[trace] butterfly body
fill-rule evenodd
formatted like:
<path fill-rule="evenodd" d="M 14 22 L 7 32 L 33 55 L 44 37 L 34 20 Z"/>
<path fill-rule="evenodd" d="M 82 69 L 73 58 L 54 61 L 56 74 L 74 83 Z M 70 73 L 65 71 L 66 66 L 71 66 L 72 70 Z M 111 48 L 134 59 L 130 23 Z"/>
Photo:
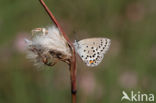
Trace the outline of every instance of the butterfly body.
<path fill-rule="evenodd" d="M 77 42 L 75 41 L 74 45 L 77 53 L 78 53 L 81 58 L 85 63 L 88 66 L 92 67 L 96 66 L 101 63 L 102 59 L 103 59 L 104 55 L 109 48 L 110 44 L 110 39 L 106 38 L 91 38 L 87 39 L 84 39 Z"/>

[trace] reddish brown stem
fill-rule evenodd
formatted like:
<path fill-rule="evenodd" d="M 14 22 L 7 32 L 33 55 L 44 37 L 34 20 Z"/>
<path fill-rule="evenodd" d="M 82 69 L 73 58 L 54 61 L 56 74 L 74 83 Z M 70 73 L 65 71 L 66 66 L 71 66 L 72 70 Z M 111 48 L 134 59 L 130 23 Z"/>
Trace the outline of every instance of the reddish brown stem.
<path fill-rule="evenodd" d="M 71 62 L 69 66 L 70 66 L 70 71 L 71 85 L 72 100 L 72 103 L 76 103 L 76 91 L 77 93 L 76 86 L 76 58 L 75 51 L 74 47 L 72 43 L 69 39 L 65 32 L 64 32 L 62 28 L 52 13 L 46 5 L 43 0 L 39 0 L 42 5 L 43 6 L 45 10 L 48 14 L 52 21 L 55 23 L 56 27 L 58 27 L 59 30 L 64 37 L 67 41 L 71 49 L 72 53 L 72 58 Z"/>

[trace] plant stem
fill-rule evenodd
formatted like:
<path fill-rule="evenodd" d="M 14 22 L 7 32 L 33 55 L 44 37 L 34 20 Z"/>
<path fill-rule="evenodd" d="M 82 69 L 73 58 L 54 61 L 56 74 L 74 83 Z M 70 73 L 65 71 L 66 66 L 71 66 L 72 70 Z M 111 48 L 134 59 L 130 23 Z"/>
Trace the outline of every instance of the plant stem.
<path fill-rule="evenodd" d="M 39 0 L 41 4 L 44 8 L 45 10 L 48 14 L 52 21 L 55 23 L 56 27 L 58 27 L 59 30 L 64 37 L 67 41 L 70 47 L 72 52 L 72 56 L 69 66 L 70 70 L 69 68 L 70 72 L 71 86 L 72 101 L 72 103 L 76 103 L 76 91 L 77 93 L 76 86 L 76 70 L 77 72 L 76 67 L 76 58 L 75 51 L 74 47 L 72 43 L 69 39 L 65 32 L 64 32 L 62 28 L 52 13 L 46 5 L 43 0 Z"/>
<path fill-rule="evenodd" d="M 76 103 L 76 92 L 77 94 L 76 85 L 76 61 L 74 59 L 75 58 L 77 57 L 73 57 L 73 60 L 72 61 L 70 67 L 71 68 L 70 71 L 71 85 L 72 101 L 72 103 Z M 74 56 L 76 55 L 72 55 Z"/>

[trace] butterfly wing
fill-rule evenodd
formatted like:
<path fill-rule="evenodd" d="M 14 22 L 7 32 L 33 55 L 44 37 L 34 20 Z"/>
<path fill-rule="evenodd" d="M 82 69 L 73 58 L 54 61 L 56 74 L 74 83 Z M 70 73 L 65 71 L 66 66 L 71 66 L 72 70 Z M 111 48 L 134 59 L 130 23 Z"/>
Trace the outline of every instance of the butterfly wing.
<path fill-rule="evenodd" d="M 85 39 L 81 40 L 78 42 L 77 43 L 76 50 L 79 55 L 83 61 L 84 61 L 87 66 L 89 66 L 93 67 L 98 65 L 102 60 L 104 56 L 104 55 L 109 48 L 111 41 L 110 43 L 110 39 L 106 38 L 88 38 L 90 39 Z"/>

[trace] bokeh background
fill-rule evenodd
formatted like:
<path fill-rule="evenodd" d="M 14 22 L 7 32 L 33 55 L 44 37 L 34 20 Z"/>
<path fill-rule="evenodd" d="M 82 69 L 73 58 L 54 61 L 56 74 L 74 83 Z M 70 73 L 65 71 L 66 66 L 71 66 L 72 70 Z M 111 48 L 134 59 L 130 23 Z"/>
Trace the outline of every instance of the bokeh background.
<path fill-rule="evenodd" d="M 136 92 L 140 91 L 142 93 L 151 93 L 156 94 L 156 5 L 156 0 L 45 0 L 47 5 L 52 11 L 64 30 L 72 41 L 92 37 L 109 37 L 112 41 L 111 46 L 102 63 L 98 67 L 92 68 L 88 68 L 77 56 L 78 72 L 77 70 L 78 103 L 120 103 L 123 90 L 129 94 L 132 90 Z M 0 0 L 0 103 L 70 103 L 71 99 L 70 88 L 70 81 L 68 67 L 65 63 L 60 62 L 53 67 L 36 68 L 30 60 L 26 59 L 24 38 L 31 36 L 31 30 L 38 27 L 46 27 L 52 25 L 54 25 L 40 4 L 38 0 Z M 124 100 L 124 103 L 129 103 L 129 101 Z"/>

